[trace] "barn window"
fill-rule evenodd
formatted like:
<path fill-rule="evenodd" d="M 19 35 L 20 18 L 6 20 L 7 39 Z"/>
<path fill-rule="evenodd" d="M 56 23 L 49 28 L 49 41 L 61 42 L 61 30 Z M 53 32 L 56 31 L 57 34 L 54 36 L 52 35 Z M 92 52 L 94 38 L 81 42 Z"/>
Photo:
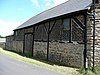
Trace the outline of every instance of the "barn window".
<path fill-rule="evenodd" d="M 69 22 L 70 24 L 70 19 L 65 19 L 63 20 L 64 30 L 69 30 L 70 29 Z"/>

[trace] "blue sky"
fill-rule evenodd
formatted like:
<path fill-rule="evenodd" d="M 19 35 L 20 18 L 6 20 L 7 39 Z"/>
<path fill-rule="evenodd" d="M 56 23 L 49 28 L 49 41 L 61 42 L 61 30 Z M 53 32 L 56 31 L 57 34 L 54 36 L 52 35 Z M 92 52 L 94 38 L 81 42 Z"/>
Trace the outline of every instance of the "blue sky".
<path fill-rule="evenodd" d="M 55 6 L 60 4 L 68 0 L 0 0 L 0 35 L 5 36 L 9 35 L 13 33 L 13 29 L 14 29 L 30 18 L 48 9 Z"/>

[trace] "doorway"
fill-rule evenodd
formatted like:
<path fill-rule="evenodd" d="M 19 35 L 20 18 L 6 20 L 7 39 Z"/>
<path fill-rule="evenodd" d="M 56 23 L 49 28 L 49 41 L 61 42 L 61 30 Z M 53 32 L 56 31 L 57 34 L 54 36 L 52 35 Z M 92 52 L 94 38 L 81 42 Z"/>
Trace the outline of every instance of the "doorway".
<path fill-rule="evenodd" d="M 31 33 L 25 33 L 24 38 L 24 54 L 27 56 L 33 56 L 33 34 Z"/>

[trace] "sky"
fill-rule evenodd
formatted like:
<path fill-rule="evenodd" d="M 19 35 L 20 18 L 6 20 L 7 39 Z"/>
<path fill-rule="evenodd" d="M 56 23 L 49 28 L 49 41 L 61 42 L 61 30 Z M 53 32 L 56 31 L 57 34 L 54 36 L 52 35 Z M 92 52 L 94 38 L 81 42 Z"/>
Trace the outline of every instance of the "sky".
<path fill-rule="evenodd" d="M 69 0 L 0 0 L 0 35 L 3 36 L 7 36 L 13 34 L 13 30 L 26 21 L 32 17 L 46 10 L 58 5 L 67 1 Z"/>

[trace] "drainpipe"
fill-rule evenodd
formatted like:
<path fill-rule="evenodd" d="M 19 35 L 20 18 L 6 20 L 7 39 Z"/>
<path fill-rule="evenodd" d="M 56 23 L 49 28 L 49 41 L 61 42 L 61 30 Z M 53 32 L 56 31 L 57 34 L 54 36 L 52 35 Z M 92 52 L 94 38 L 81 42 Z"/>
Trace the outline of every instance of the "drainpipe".
<path fill-rule="evenodd" d="M 86 65 L 85 70 L 89 69 L 88 68 L 88 59 L 86 57 Z"/>
<path fill-rule="evenodd" d="M 87 61 L 87 10 L 84 15 L 84 20 L 85 18 L 84 23 L 85 26 L 84 31 L 84 67 L 86 71 L 88 67 L 87 64 L 88 66 Z"/>
<path fill-rule="evenodd" d="M 95 51 L 95 0 L 93 0 L 93 19 L 94 17 L 93 24 L 93 64 L 92 71 L 94 72 L 95 71 L 94 66 L 95 61 L 94 63 Z"/>

